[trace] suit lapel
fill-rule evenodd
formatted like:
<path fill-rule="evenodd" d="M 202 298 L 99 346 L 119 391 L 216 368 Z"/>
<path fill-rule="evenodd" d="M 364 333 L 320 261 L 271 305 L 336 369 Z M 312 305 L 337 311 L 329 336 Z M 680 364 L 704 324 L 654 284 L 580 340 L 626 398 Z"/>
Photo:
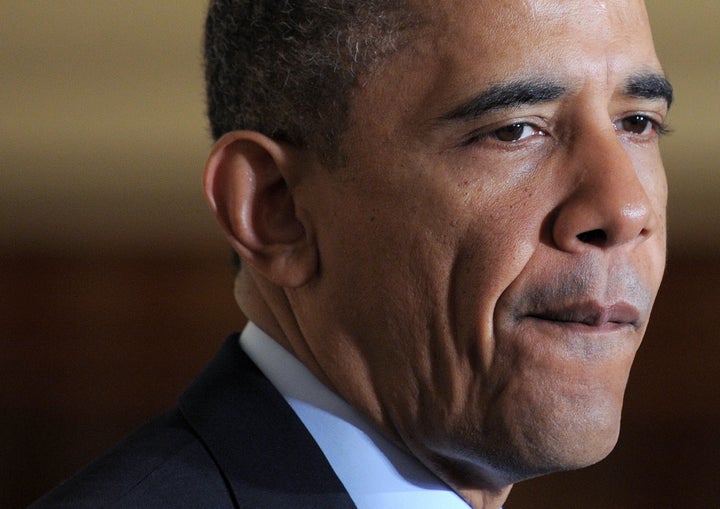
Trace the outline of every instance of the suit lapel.
<path fill-rule="evenodd" d="M 205 370 L 181 396 L 179 406 L 185 418 L 203 442 L 218 466 L 235 497 L 239 507 L 266 508 L 354 508 L 352 501 L 317 445 L 290 407 L 238 345 L 238 335 L 228 338 L 220 351 Z"/>

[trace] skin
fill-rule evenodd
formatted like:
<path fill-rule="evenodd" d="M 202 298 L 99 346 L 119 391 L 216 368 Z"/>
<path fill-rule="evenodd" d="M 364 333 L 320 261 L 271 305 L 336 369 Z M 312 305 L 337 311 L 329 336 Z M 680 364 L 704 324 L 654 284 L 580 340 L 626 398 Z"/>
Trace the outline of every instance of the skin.
<path fill-rule="evenodd" d="M 658 147 L 659 129 L 670 106 L 642 2 L 633 0 L 575 1 L 478 0 L 419 3 L 418 12 L 433 13 L 415 31 L 413 42 L 392 56 L 353 90 L 348 129 L 342 141 L 343 168 L 327 168 L 313 152 L 284 145 L 253 132 L 233 132 L 218 141 L 206 166 L 205 189 L 224 231 L 245 262 L 235 292 L 244 312 L 396 442 L 406 448 L 476 508 L 501 506 L 514 482 L 548 472 L 583 467 L 606 457 L 617 440 L 624 390 L 633 358 L 644 334 L 665 263 L 666 181 Z M 507 99 L 508 91 L 525 87 L 533 98 Z"/>

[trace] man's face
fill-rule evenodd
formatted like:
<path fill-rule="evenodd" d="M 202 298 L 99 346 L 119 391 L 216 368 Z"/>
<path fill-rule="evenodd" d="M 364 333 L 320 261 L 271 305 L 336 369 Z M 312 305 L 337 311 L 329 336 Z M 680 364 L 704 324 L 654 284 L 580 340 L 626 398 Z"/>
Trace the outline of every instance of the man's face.
<path fill-rule="evenodd" d="M 347 166 L 330 170 L 317 163 L 297 186 L 297 208 L 311 219 L 320 257 L 318 277 L 308 286 L 288 293 L 317 364 L 337 391 L 427 463 L 454 480 L 481 477 L 503 483 L 549 471 L 587 465 L 605 456 L 616 442 L 624 389 L 633 358 L 641 341 L 664 268 L 666 183 L 658 148 L 659 127 L 667 112 L 667 89 L 654 50 L 644 8 L 640 0 L 562 1 L 484 0 L 429 3 L 418 8 L 425 16 L 410 45 L 387 59 L 377 72 L 356 87 L 343 149 Z"/>

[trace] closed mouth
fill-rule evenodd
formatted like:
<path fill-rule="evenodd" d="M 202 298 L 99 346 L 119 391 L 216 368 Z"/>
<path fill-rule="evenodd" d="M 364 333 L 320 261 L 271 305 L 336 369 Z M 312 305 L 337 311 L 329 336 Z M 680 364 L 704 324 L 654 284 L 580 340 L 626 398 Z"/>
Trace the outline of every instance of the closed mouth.
<path fill-rule="evenodd" d="M 626 302 L 619 302 L 608 305 L 603 305 L 596 302 L 588 302 L 558 306 L 549 306 L 544 309 L 533 310 L 524 315 L 528 318 L 552 322 L 560 326 L 581 326 L 596 329 L 612 329 L 621 326 L 629 326 L 637 328 L 640 317 L 637 309 Z"/>

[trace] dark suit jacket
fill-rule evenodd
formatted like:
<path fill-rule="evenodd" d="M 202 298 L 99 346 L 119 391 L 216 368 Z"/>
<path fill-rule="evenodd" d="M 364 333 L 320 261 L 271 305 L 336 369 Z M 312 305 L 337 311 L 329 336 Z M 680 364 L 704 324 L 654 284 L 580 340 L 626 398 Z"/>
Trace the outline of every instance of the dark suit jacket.
<path fill-rule="evenodd" d="M 351 508 L 355 506 L 315 442 L 283 398 L 241 349 L 236 335 L 229 338 L 205 370 L 181 396 L 177 407 L 145 425 L 106 454 L 31 506 L 35 509 L 55 507 L 90 508 L 152 508 L 156 507 L 221 508 Z"/>

